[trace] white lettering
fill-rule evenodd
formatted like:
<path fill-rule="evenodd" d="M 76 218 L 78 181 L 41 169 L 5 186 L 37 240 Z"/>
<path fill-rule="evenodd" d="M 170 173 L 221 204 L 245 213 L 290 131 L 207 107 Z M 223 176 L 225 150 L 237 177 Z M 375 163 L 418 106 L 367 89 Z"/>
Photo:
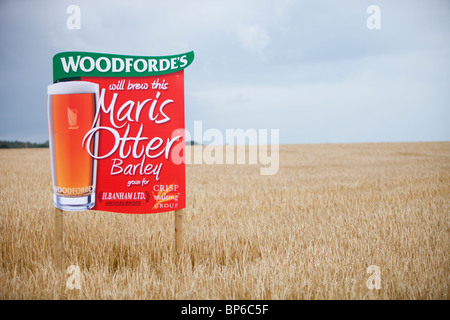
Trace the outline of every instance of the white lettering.
<path fill-rule="evenodd" d="M 125 68 L 125 64 L 123 60 L 119 58 L 112 58 L 112 71 L 115 72 L 121 72 Z M 119 63 L 119 65 L 116 64 Z"/>
<path fill-rule="evenodd" d="M 134 58 L 124 58 L 115 57 L 111 58 L 105 57 L 99 57 L 94 60 L 94 58 L 89 56 L 76 56 L 76 63 L 73 56 L 67 57 L 68 61 L 67 62 L 65 57 L 61 58 L 61 62 L 64 70 L 67 74 L 71 70 L 75 73 L 79 68 L 84 72 L 90 72 L 95 68 L 100 72 L 108 72 L 110 71 L 114 73 L 124 72 L 129 73 L 133 71 L 140 73 L 147 71 L 148 72 L 157 72 L 170 70 L 175 70 L 186 66 L 188 62 L 185 55 L 180 57 L 176 57 L 169 59 L 164 58 L 156 59 L 145 59 L 141 58 L 134 60 Z M 163 85 L 159 88 L 164 90 L 168 88 Z"/>
<path fill-rule="evenodd" d="M 126 70 L 127 73 L 130 72 L 130 69 L 132 65 L 132 60 L 134 59 L 130 58 L 126 58 L 125 60 Z"/>
<path fill-rule="evenodd" d="M 147 61 L 146 61 L 143 59 L 138 59 L 134 62 L 133 66 L 135 71 L 140 72 L 144 72 L 147 68 Z M 142 65 L 142 68 L 139 68 L 139 63 L 143 64 Z"/>
<path fill-rule="evenodd" d="M 91 72 L 95 67 L 95 62 L 93 58 L 88 56 L 84 56 L 86 57 L 81 58 L 80 63 L 80 69 L 85 72 Z M 86 68 L 85 63 L 87 61 L 89 61 L 90 66 L 88 67 L 90 68 Z"/>
<path fill-rule="evenodd" d="M 96 61 L 95 65 L 97 70 L 101 72 L 106 72 L 110 70 L 111 68 L 111 62 L 108 58 L 104 57 L 101 57 Z M 106 66 L 103 70 L 101 67 L 101 61 L 105 61 L 106 62 Z"/>
<path fill-rule="evenodd" d="M 65 58 L 62 57 L 61 60 L 62 65 L 65 73 L 69 73 L 69 69 L 72 69 L 73 72 L 77 72 L 81 56 L 77 56 L 76 64 L 74 61 L 73 55 L 68 58 L 68 64 L 65 59 Z"/>

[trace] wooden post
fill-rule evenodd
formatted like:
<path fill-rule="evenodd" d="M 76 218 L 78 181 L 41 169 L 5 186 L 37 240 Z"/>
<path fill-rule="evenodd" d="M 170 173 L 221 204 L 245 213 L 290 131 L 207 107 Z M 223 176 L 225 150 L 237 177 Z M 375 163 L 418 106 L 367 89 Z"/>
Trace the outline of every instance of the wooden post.
<path fill-rule="evenodd" d="M 183 247 L 183 234 L 182 221 L 182 217 L 183 209 L 179 209 L 181 210 L 176 210 L 174 211 L 175 217 L 175 250 L 177 258 L 177 260 L 179 260 Z"/>
<path fill-rule="evenodd" d="M 59 209 L 55 207 L 55 222 L 54 245 L 54 259 L 56 269 L 62 272 L 63 270 L 63 210 Z"/>

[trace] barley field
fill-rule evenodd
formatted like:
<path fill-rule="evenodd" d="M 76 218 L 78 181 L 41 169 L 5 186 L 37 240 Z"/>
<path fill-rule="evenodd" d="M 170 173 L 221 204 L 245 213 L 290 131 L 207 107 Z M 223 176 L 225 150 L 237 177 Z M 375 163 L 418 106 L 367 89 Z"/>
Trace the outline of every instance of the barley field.
<path fill-rule="evenodd" d="M 183 214 L 184 247 L 179 260 L 176 260 L 173 212 L 150 215 L 130 215 L 96 211 L 64 212 L 64 270 L 71 265 L 79 266 L 81 289 L 69 289 L 67 285 L 68 274 L 59 273 L 53 262 L 54 210 L 51 198 L 51 169 L 48 149 L 0 150 L 0 235 L 1 241 L 0 264 L 0 299 L 271 299 L 295 300 L 308 299 L 449 299 L 450 268 L 450 142 L 424 143 L 393 143 L 280 145 L 280 166 L 277 175 L 260 176 L 260 165 L 222 165 L 190 164 L 186 166 L 187 182 L 187 206 Z M 369 266 L 377 266 L 380 288 L 370 287 L 372 276 Z"/>

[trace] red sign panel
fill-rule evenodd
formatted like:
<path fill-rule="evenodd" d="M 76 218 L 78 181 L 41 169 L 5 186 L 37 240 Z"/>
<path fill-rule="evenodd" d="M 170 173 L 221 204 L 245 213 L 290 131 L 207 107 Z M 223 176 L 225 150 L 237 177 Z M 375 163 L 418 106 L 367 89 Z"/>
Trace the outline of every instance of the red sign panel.
<path fill-rule="evenodd" d="M 105 75 L 82 73 L 78 80 L 96 83 L 99 87 L 96 113 L 92 126 L 84 134 L 82 144 L 84 150 L 97 161 L 97 175 L 95 191 L 95 204 L 92 210 L 98 210 L 125 213 L 153 213 L 177 210 L 186 207 L 184 151 L 184 68 L 171 68 L 166 73 L 153 69 L 154 75 L 147 69 L 142 76 L 131 75 L 121 72 L 116 75 L 110 72 Z M 102 56 L 97 59 L 96 70 L 104 70 L 108 65 L 107 59 Z M 72 66 L 66 55 L 66 63 L 61 59 L 62 65 L 68 68 L 76 66 L 76 56 L 72 61 Z M 91 61 L 78 59 L 80 65 L 89 71 Z M 92 145 L 94 140 L 99 141 L 96 152 L 86 146 Z M 134 58 L 146 62 L 157 68 L 159 62 Z M 142 61 L 134 64 L 138 71 L 145 67 Z M 133 66 L 133 60 L 129 61 L 123 58 L 125 66 Z M 110 69 L 114 68 L 114 58 L 110 57 Z M 170 62 L 179 59 L 165 59 Z M 177 65 L 172 62 L 172 67 Z"/>

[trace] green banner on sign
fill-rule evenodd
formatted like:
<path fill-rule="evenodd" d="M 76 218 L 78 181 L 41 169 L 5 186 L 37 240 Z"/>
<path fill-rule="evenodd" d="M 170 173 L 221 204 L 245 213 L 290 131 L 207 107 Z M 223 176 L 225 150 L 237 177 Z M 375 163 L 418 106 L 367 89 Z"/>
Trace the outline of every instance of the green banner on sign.
<path fill-rule="evenodd" d="M 171 73 L 179 71 L 189 66 L 192 62 L 194 58 L 194 51 L 186 53 L 168 56 L 158 56 L 154 57 L 144 56 L 135 56 L 82 52 L 63 52 L 56 54 L 53 58 L 53 81 L 56 82 L 66 79 L 70 79 L 82 77 L 136 77 L 151 76 Z"/>

